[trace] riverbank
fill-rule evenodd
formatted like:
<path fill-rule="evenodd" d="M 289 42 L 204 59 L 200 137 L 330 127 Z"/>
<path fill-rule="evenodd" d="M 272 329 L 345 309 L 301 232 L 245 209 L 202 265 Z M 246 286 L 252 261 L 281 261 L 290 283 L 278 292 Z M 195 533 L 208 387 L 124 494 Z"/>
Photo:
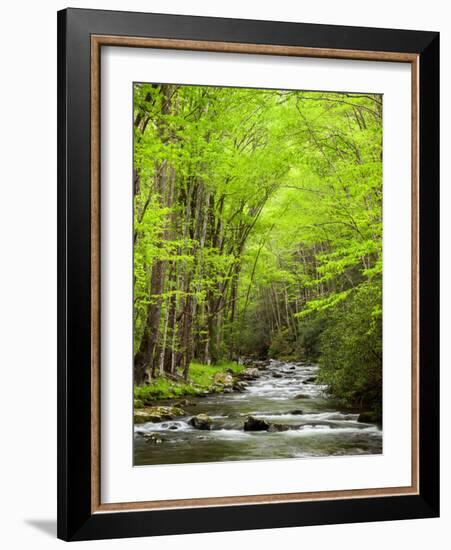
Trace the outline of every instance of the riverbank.
<path fill-rule="evenodd" d="M 186 381 L 181 378 L 177 379 L 172 379 L 165 377 L 156 377 L 150 384 L 134 387 L 134 407 L 137 409 L 153 404 L 157 401 L 168 400 L 226 392 L 235 390 L 239 388 L 240 379 L 246 368 L 246 365 L 240 365 L 235 362 L 224 362 L 214 365 L 207 365 L 199 363 L 191 363 L 189 371 L 189 379 Z"/>
<path fill-rule="evenodd" d="M 188 402 L 187 398 L 200 397 L 224 393 L 243 392 L 249 382 L 259 377 L 272 361 L 276 363 L 290 363 L 284 358 L 282 359 L 270 359 L 261 361 L 248 359 L 242 364 L 230 361 L 222 361 L 215 365 L 208 365 L 196 362 L 190 363 L 190 376 L 186 382 L 179 374 L 177 378 L 160 377 L 154 378 L 150 384 L 134 387 L 134 397 L 135 421 L 144 423 L 148 407 L 155 408 L 159 403 L 181 409 L 170 414 L 172 418 L 184 413 L 182 407 Z M 376 424 L 382 427 L 382 408 L 362 407 L 352 406 L 344 400 L 335 397 L 329 396 L 342 410 L 351 413 L 357 414 L 360 422 Z M 311 383 L 318 383 L 316 375 L 307 380 Z M 294 364 L 308 364 L 309 362 L 302 361 Z M 324 389 L 326 385 L 319 383 Z M 274 377 L 279 376 L 275 372 Z"/>

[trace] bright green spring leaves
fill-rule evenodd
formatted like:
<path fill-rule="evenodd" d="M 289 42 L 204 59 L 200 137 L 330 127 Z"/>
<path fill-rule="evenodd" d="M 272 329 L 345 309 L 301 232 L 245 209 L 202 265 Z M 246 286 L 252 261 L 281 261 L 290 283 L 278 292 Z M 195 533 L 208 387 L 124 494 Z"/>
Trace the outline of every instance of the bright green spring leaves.
<path fill-rule="evenodd" d="M 320 358 L 322 380 L 329 384 L 332 392 L 350 403 L 380 400 L 381 358 L 382 193 L 382 99 L 379 95 L 262 90 L 145 84 L 135 86 L 134 141 L 135 231 L 134 236 L 135 380 L 138 384 L 158 375 L 188 378 L 192 360 L 207 364 L 248 355 L 269 355 L 299 358 Z"/>

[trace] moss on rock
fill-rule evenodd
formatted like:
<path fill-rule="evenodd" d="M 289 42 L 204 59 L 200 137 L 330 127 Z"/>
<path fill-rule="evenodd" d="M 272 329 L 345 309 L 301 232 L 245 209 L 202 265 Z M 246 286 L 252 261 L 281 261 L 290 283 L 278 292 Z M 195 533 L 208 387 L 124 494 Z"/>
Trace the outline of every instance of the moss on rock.
<path fill-rule="evenodd" d="M 147 407 L 140 409 L 134 411 L 134 423 L 157 422 L 161 422 L 167 420 L 171 420 L 179 416 L 185 415 L 185 411 L 181 408 L 174 406 L 157 406 L 153 407 Z"/>

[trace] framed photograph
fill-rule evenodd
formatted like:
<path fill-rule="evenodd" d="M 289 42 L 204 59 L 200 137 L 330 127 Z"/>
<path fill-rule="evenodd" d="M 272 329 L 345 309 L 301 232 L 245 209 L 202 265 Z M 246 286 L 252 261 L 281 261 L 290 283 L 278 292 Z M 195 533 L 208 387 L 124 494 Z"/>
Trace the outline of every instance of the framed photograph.
<path fill-rule="evenodd" d="M 58 198 L 59 204 L 58 537 L 77 540 L 432 517 L 439 515 L 438 207 L 439 183 L 439 34 L 428 32 L 75 9 L 58 12 Z"/>

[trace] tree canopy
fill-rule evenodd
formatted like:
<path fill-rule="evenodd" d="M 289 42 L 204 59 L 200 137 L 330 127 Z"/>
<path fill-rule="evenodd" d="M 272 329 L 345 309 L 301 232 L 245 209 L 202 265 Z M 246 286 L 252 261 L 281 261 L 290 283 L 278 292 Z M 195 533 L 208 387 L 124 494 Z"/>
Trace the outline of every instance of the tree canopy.
<path fill-rule="evenodd" d="M 175 85 L 136 84 L 134 88 L 134 310 L 135 384 L 144 384 L 159 376 L 188 378 L 190 365 L 194 360 L 207 365 L 244 356 L 318 359 L 322 381 L 328 384 L 331 392 L 350 403 L 381 400 L 382 322 L 382 96 L 370 94 L 266 90 Z"/>

